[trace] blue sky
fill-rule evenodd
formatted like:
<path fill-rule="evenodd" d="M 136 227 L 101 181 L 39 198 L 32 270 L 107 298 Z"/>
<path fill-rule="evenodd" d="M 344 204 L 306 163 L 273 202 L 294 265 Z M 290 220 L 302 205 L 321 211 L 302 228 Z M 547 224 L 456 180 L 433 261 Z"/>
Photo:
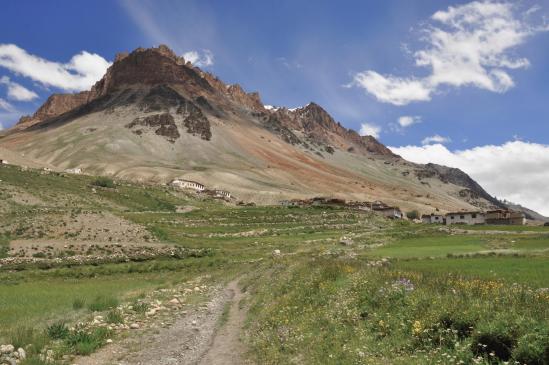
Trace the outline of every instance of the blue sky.
<path fill-rule="evenodd" d="M 384 1 L 165 1 L 99 0 L 91 2 L 61 0 L 53 2 L 20 0 L 3 3 L 0 15 L 0 45 L 13 45 L 3 53 L 0 46 L 0 123 L 7 129 L 22 115 L 32 113 L 51 92 L 70 92 L 85 88 L 94 77 L 98 77 L 117 52 L 166 43 L 180 55 L 194 51 L 198 57 L 195 61 L 227 82 L 241 84 L 247 91 L 259 91 L 265 104 L 295 107 L 314 101 L 321 105 L 346 127 L 377 135 L 385 145 L 401 147 L 397 151 L 411 160 L 451 163 L 475 175 L 479 148 L 500 147 L 508 154 L 516 155 L 509 146 L 513 143 L 535 148 L 543 157 L 549 140 L 549 46 L 549 0 L 493 1 L 388 0 Z M 549 214 L 549 195 L 539 201 L 514 192 L 525 183 L 521 180 L 512 188 L 488 184 L 491 191 L 500 196 L 526 201 Z M 31 57 L 52 63 L 44 70 L 31 64 L 26 70 L 2 62 L 14 52 L 25 59 Z M 58 70 L 59 79 L 46 79 L 47 70 Z M 464 55 L 479 62 L 457 65 Z M 481 152 L 492 156 L 498 150 L 488 149 Z M 549 160 L 546 165 L 535 165 L 532 169 L 549 167 Z M 85 51 L 86 57 L 70 60 Z M 482 168 L 495 174 L 502 171 Z M 478 154 L 465 158 L 462 153 Z"/>

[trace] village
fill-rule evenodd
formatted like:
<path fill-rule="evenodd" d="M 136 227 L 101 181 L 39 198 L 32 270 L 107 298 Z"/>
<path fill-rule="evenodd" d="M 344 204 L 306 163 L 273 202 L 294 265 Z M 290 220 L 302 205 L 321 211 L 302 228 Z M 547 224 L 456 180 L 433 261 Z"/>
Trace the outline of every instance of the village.
<path fill-rule="evenodd" d="M 425 214 L 420 217 L 418 212 L 404 214 L 399 207 L 388 205 L 381 201 L 347 201 L 344 199 L 329 197 L 315 197 L 308 199 L 300 199 L 280 200 L 279 205 L 286 207 L 292 207 L 296 208 L 314 206 L 336 206 L 343 207 L 355 210 L 371 211 L 391 219 L 398 219 L 411 220 L 416 223 L 450 225 L 526 225 L 526 217 L 522 212 L 505 209 L 500 209 L 485 211 L 467 211 L 451 212 L 444 214 L 438 213 Z M 178 189 L 189 190 L 217 199 L 224 200 L 228 202 L 236 199 L 229 191 L 218 189 L 209 189 L 203 184 L 199 182 L 177 178 L 168 183 L 167 185 Z M 64 169 L 64 173 L 77 174 L 82 174 L 83 172 L 81 168 Z M 6 165 L 10 163 L 5 160 L 0 160 L 0 164 Z M 50 172 L 50 169 L 44 168 L 44 172 Z"/>
<path fill-rule="evenodd" d="M 174 179 L 167 185 L 180 189 L 185 189 L 192 190 L 198 193 L 206 195 L 216 199 L 220 199 L 224 200 L 229 201 L 234 198 L 230 192 L 224 190 L 216 189 L 207 189 L 205 185 L 195 181 L 180 179 Z"/>
<path fill-rule="evenodd" d="M 369 202 L 365 201 L 361 202 L 357 201 L 346 201 L 343 199 L 319 197 L 309 199 L 300 199 L 284 200 L 280 201 L 280 205 L 290 207 L 323 206 L 339 206 L 357 210 L 371 211 L 379 214 L 391 219 L 407 219 L 412 220 L 417 223 L 451 225 L 455 224 L 462 225 L 480 225 L 484 224 L 495 225 L 526 225 L 526 218 L 524 213 L 505 209 L 501 209 L 486 211 L 472 211 L 452 212 L 444 214 L 433 213 L 429 215 L 423 215 L 419 217 L 417 212 L 410 214 L 404 214 L 399 207 L 390 206 L 380 201 Z"/>

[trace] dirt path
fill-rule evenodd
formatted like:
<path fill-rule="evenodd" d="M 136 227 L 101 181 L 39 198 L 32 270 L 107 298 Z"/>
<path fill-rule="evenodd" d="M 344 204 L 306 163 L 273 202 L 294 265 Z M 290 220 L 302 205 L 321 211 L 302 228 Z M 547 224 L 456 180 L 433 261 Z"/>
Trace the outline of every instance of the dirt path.
<path fill-rule="evenodd" d="M 157 328 L 151 331 L 108 346 L 90 356 L 78 359 L 77 365 L 182 365 L 213 365 L 218 364 L 229 365 L 244 364 L 243 357 L 245 350 L 240 338 L 245 317 L 245 309 L 241 309 L 239 303 L 245 297 L 238 286 L 238 281 L 234 280 L 228 284 L 226 288 L 218 290 L 207 304 L 189 311 L 180 317 L 168 328 Z M 230 306 L 228 320 L 218 329 L 219 322 L 227 305 Z"/>
<path fill-rule="evenodd" d="M 232 297 L 226 323 L 220 328 L 213 339 L 213 342 L 199 363 L 199 365 L 239 365 L 244 363 L 242 355 L 245 351 L 244 347 L 240 339 L 246 315 L 246 309 L 241 306 L 241 301 L 244 299 L 245 295 L 239 288 L 237 281 L 233 281 L 228 285 L 227 290 L 231 293 Z"/>

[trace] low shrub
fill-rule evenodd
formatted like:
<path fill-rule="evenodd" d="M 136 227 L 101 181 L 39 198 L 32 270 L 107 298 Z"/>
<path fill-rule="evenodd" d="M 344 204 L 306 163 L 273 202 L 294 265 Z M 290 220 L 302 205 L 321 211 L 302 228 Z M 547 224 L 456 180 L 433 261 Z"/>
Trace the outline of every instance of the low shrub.
<path fill-rule="evenodd" d="M 91 183 L 92 185 L 105 188 L 113 188 L 116 186 L 115 185 L 112 179 L 105 177 L 99 177 Z"/>
<path fill-rule="evenodd" d="M 531 333 L 523 336 L 518 340 L 517 345 L 512 354 L 512 359 L 520 364 L 537 365 L 544 365 L 549 364 L 549 334 L 547 333 Z"/>
<path fill-rule="evenodd" d="M 124 322 L 124 318 L 120 310 L 114 309 L 112 309 L 107 313 L 106 318 L 107 323 L 115 324 L 119 324 Z"/>
<path fill-rule="evenodd" d="M 89 332 L 82 330 L 77 330 L 70 332 L 65 341 L 67 345 L 75 354 L 80 355 L 89 355 L 102 346 L 103 346 L 110 333 L 108 329 L 101 327 L 99 327 L 94 329 Z"/>
<path fill-rule="evenodd" d="M 460 339 L 463 339 L 470 336 L 472 333 L 476 319 L 474 318 L 468 318 L 465 314 L 461 313 L 445 313 L 440 316 L 439 323 L 442 328 L 454 330 Z"/>
<path fill-rule="evenodd" d="M 406 214 L 407 218 L 412 220 L 417 219 L 419 219 L 420 216 L 418 211 L 416 210 L 411 210 L 413 211 L 406 212 Z"/>
<path fill-rule="evenodd" d="M 471 349 L 474 354 L 478 356 L 491 356 L 503 361 L 508 361 L 511 357 L 511 355 L 516 344 L 516 334 L 513 334 L 512 327 L 505 323 L 495 321 L 478 330 L 472 337 Z"/>
<path fill-rule="evenodd" d="M 91 311 L 100 312 L 98 311 L 103 311 L 116 307 L 119 303 L 118 299 L 114 297 L 106 296 L 97 296 L 94 301 L 88 304 L 88 309 Z"/>
<path fill-rule="evenodd" d="M 149 307 L 148 303 L 136 301 L 133 305 L 133 310 L 138 313 L 143 314 L 148 311 Z"/>
<path fill-rule="evenodd" d="M 56 340 L 63 339 L 67 337 L 69 333 L 69 330 L 65 323 L 61 321 L 52 324 L 46 328 L 46 332 L 51 339 Z"/>

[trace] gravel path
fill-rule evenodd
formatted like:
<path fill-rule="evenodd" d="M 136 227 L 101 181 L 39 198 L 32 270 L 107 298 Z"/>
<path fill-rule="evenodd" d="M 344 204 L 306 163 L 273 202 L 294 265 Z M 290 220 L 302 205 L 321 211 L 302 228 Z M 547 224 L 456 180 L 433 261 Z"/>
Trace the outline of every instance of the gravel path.
<path fill-rule="evenodd" d="M 228 284 L 226 288 L 217 290 L 206 305 L 190 310 L 184 315 L 175 320 L 174 324 L 167 328 L 161 328 L 150 334 L 146 333 L 108 346 L 88 357 L 81 358 L 75 364 L 82 365 L 191 365 L 213 365 L 217 364 L 230 365 L 243 364 L 242 355 L 245 351 L 240 341 L 240 336 L 245 316 L 245 309 L 241 309 L 239 304 L 244 296 L 237 284 L 237 279 Z M 221 328 L 217 328 L 226 304 L 230 305 L 229 316 L 226 322 Z"/>

